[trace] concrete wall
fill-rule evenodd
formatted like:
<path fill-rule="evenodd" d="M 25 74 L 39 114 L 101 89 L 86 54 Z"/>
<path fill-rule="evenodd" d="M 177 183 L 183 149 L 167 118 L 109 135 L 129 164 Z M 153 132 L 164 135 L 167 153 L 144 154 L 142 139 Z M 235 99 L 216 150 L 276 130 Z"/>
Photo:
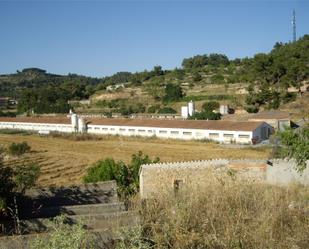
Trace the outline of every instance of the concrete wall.
<path fill-rule="evenodd" d="M 266 128 L 272 128 L 265 123 L 253 131 L 245 131 L 213 130 L 195 129 L 173 128 L 144 127 L 120 126 L 95 125 L 89 124 L 87 129 L 77 129 L 81 132 L 87 132 L 93 134 L 105 134 L 129 136 L 143 136 L 148 137 L 155 136 L 161 138 L 167 138 L 189 140 L 195 139 L 199 140 L 208 139 L 223 143 L 228 143 L 251 144 L 253 136 L 257 138 L 257 142 L 269 138 L 262 135 L 262 130 Z M 38 131 L 47 131 L 66 132 L 70 133 L 75 131 L 74 125 L 70 124 L 56 124 L 34 123 L 1 122 L 0 123 L 0 129 L 14 129 Z"/>
<path fill-rule="evenodd" d="M 40 123 L 26 123 L 18 122 L 20 123 L 14 122 L 0 122 L 0 129 L 13 129 L 20 130 L 39 131 L 47 131 L 66 132 L 73 132 L 74 130 L 71 124 L 60 124 Z"/>
<path fill-rule="evenodd" d="M 295 169 L 296 163 L 294 160 L 287 161 L 289 160 L 274 160 L 272 166 L 268 166 L 267 169 L 266 179 L 268 183 L 282 185 L 286 185 L 297 182 L 305 185 L 309 185 L 309 161 L 307 161 L 307 165 L 306 169 L 301 173 L 303 174 L 298 173 Z"/>
<path fill-rule="evenodd" d="M 234 142 L 238 143 L 251 144 L 252 132 L 248 131 L 230 131 L 214 130 L 192 129 L 169 128 L 147 127 L 118 126 L 96 125 L 88 124 L 88 133 L 97 134 L 109 134 L 113 135 L 134 136 L 144 136 L 149 137 L 154 136 L 162 138 L 182 139 L 186 140 L 195 139 L 209 139 L 220 142 L 225 143 L 229 143 Z"/>

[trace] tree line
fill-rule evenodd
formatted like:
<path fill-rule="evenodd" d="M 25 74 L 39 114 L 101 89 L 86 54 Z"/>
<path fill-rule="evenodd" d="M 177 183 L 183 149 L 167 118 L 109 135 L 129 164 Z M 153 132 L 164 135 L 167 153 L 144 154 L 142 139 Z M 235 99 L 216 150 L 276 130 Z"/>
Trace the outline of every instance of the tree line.
<path fill-rule="evenodd" d="M 177 101 L 173 99 L 166 99 L 166 93 L 165 89 L 171 86 L 179 86 L 184 79 L 192 84 L 231 84 L 237 82 L 249 83 L 246 105 L 247 111 L 256 112 L 262 106 L 275 109 L 285 102 L 289 102 L 295 98 L 295 94 L 288 93 L 287 89 L 292 86 L 300 89 L 304 81 L 309 81 L 309 35 L 305 35 L 297 41 L 292 43 L 283 43 L 277 42 L 269 53 L 259 53 L 251 58 L 235 59 L 231 60 L 225 54 L 205 54 L 183 59 L 181 68 L 176 68 L 172 70 L 163 70 L 159 64 L 152 69 L 134 73 L 128 72 L 119 72 L 110 76 L 99 78 L 88 77 L 75 74 L 62 75 L 48 74 L 45 70 L 37 68 L 31 68 L 23 70 L 11 75 L 0 75 L 0 95 L 15 96 L 19 101 L 18 111 L 22 112 L 33 110 L 39 113 L 46 112 L 66 112 L 70 106 L 65 103 L 69 100 L 76 100 L 87 98 L 96 91 L 105 90 L 107 86 L 126 82 L 132 86 L 140 86 L 157 101 Z M 171 91 L 180 91 L 177 87 Z M 46 95 L 53 95 L 52 98 Z"/>

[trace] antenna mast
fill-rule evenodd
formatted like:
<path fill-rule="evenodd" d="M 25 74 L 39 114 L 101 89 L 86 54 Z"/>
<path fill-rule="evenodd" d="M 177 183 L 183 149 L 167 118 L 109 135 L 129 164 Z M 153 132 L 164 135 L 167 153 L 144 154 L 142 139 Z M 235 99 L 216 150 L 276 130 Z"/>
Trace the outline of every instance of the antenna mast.
<path fill-rule="evenodd" d="M 292 25 L 293 27 L 293 42 L 297 41 L 296 40 L 296 15 L 295 10 L 294 8 L 293 13 Z"/>

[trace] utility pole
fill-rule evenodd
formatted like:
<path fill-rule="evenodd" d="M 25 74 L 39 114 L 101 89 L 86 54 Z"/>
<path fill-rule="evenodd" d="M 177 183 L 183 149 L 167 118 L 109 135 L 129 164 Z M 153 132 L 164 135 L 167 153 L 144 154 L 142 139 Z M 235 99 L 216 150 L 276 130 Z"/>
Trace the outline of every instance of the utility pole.
<path fill-rule="evenodd" d="M 296 40 L 296 17 L 295 8 L 293 11 L 292 28 L 293 26 L 293 42 L 297 41 Z"/>

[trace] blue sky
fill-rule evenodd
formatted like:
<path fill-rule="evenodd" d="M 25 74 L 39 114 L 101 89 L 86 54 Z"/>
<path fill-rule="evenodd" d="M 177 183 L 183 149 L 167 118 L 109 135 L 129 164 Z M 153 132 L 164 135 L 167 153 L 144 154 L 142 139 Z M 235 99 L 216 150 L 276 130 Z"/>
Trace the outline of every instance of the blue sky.
<path fill-rule="evenodd" d="M 165 69 L 170 69 L 181 66 L 182 59 L 198 54 L 213 53 L 223 53 L 231 58 L 251 56 L 259 52 L 269 52 L 276 41 L 288 42 L 292 39 L 291 14 L 295 7 L 297 18 L 297 37 L 309 33 L 309 1 L 201 1 L 64 1 L 0 1 L 0 74 L 7 73 L 12 73 L 27 67 L 38 67 L 53 73 L 63 74 L 72 73 L 101 77 L 120 71 L 129 71 L 133 72 L 151 68 L 155 65 L 160 65 Z"/>

